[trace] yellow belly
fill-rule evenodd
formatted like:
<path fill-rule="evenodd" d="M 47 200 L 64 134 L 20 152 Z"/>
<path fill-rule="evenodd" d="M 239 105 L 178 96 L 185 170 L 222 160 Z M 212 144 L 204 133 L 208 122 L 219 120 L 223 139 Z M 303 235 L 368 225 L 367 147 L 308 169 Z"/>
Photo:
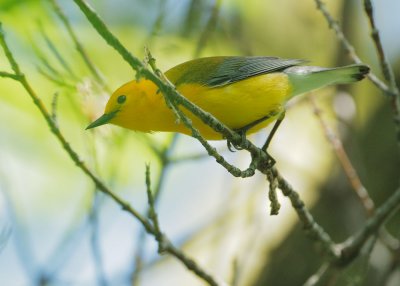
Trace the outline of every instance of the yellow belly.
<path fill-rule="evenodd" d="M 192 102 L 204 110 L 210 113 L 230 128 L 235 129 L 239 129 L 270 114 L 272 117 L 255 126 L 248 131 L 248 134 L 256 132 L 270 123 L 275 120 L 278 115 L 283 109 L 285 103 L 289 96 L 291 89 L 287 76 L 282 73 L 273 73 L 253 77 L 226 86 L 214 88 L 209 88 L 205 86 L 190 84 L 182 85 L 178 87 L 178 91 Z M 213 130 L 187 111 L 185 113 L 191 118 L 195 127 L 199 129 L 203 137 L 210 140 L 215 140 L 222 139 L 221 135 Z M 191 135 L 190 131 L 185 127 L 174 124 L 169 131 L 175 131 Z"/>

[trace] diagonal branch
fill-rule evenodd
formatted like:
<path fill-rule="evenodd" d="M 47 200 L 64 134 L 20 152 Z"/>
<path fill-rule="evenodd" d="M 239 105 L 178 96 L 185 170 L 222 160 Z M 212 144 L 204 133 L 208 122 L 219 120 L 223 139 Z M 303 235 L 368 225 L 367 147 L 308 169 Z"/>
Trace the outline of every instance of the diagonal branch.
<path fill-rule="evenodd" d="M 210 17 L 207 22 L 199 38 L 196 48 L 195 53 L 195 57 L 199 56 L 206 45 L 209 38 L 217 26 L 218 18 L 219 17 L 221 8 L 222 0 L 215 0 L 214 4 L 212 8 Z"/>
<path fill-rule="evenodd" d="M 368 74 L 368 78 L 388 97 L 392 99 L 391 100 L 397 136 L 397 144 L 400 149 L 400 92 L 397 86 L 393 72 L 386 59 L 380 39 L 379 33 L 376 28 L 373 13 L 373 9 L 370 0 L 364 0 L 365 9 L 371 24 L 372 32 L 372 37 L 377 48 L 382 70 L 386 80 L 389 82 L 390 86 L 379 79 L 376 75 L 371 72 Z M 321 0 L 314 0 L 317 6 L 317 9 L 320 10 L 328 23 L 329 27 L 335 31 L 337 37 L 343 46 L 355 63 L 361 63 L 362 61 L 356 53 L 354 48 L 345 36 L 337 22 L 328 11 L 323 1 Z"/>
<path fill-rule="evenodd" d="M 80 158 L 79 156 L 62 134 L 56 123 L 52 119 L 52 117 L 43 103 L 36 93 L 30 85 L 25 76 L 21 71 L 5 40 L 4 31 L 3 32 L 1 21 L 0 24 L 0 43 L 8 60 L 10 63 L 15 75 L 16 80 L 20 83 L 29 95 L 49 126 L 50 130 L 57 139 L 72 160 L 93 182 L 98 190 L 104 193 L 112 199 L 125 211 L 129 213 L 139 220 L 148 233 L 157 236 L 157 231 L 150 221 L 143 216 L 128 203 L 111 191 L 87 166 Z M 168 241 L 165 251 L 176 257 L 186 265 L 186 267 L 202 278 L 210 285 L 218 285 L 213 278 L 199 267 L 195 262 L 195 261 L 187 257 L 182 251 L 175 247 L 172 243 Z"/>
<path fill-rule="evenodd" d="M 355 63 L 359 64 L 363 63 L 352 45 L 348 40 L 344 34 L 338 23 L 332 16 L 327 9 L 325 3 L 320 0 L 314 0 L 316 4 L 318 11 L 319 9 L 328 23 L 330 29 L 333 29 L 338 39 L 347 53 L 348 53 L 350 57 Z M 367 75 L 373 84 L 374 84 L 381 90 L 385 92 L 385 93 L 389 92 L 389 87 L 383 82 L 374 74 L 371 72 Z"/>
<path fill-rule="evenodd" d="M 20 80 L 21 76 L 19 75 L 7 72 L 0 71 L 0 77 L 9 78 L 17 81 Z"/>
<path fill-rule="evenodd" d="M 350 263 L 359 253 L 366 242 L 371 236 L 376 235 L 378 231 L 386 220 L 398 210 L 400 206 L 400 187 L 386 201 L 383 205 L 376 209 L 375 215 L 367 220 L 362 229 L 357 233 L 344 242 L 341 247 L 341 259 L 338 261 L 342 264 Z"/>
<path fill-rule="evenodd" d="M 310 95 L 308 98 L 312 106 L 314 114 L 315 114 L 320 124 L 327 139 L 330 143 L 350 183 L 352 187 L 359 199 L 362 204 L 368 215 L 373 215 L 374 211 L 374 203 L 369 194 L 367 190 L 362 183 L 360 179 L 356 170 L 350 160 L 345 150 L 341 141 L 337 136 L 334 131 L 330 128 L 325 120 L 322 116 L 321 111 L 316 102 L 313 95 Z"/>
<path fill-rule="evenodd" d="M 373 8 L 371 0 L 364 0 L 364 7 L 370 23 L 371 29 L 371 36 L 375 45 L 377 52 L 382 72 L 386 80 L 389 84 L 389 90 L 385 92 L 391 97 L 394 116 L 395 125 L 397 130 L 397 141 L 399 149 L 400 147 L 400 91 L 398 88 L 393 70 L 391 66 L 388 61 L 382 45 L 380 35 L 375 23 Z"/>
<path fill-rule="evenodd" d="M 61 21 L 64 25 L 68 33 L 75 45 L 75 47 L 78 52 L 81 56 L 84 62 L 92 74 L 101 85 L 107 88 L 105 85 L 104 79 L 96 67 L 93 63 L 83 46 L 79 40 L 72 27 L 68 19 L 57 2 L 56 0 L 50 0 L 51 6 L 52 4 L 53 9 Z"/>
<path fill-rule="evenodd" d="M 393 71 L 388 61 L 381 42 L 380 34 L 375 24 L 372 2 L 371 4 L 371 0 L 364 0 L 364 7 L 370 23 L 371 29 L 371 36 L 373 40 L 376 47 L 383 75 L 387 82 L 391 83 L 390 84 L 391 91 L 399 97 L 399 92 Z"/>

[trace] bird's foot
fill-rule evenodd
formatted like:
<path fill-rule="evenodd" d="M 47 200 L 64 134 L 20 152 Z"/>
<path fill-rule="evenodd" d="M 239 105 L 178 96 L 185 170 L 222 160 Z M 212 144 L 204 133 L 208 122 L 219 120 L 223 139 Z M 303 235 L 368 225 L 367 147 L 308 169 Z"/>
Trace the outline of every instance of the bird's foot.
<path fill-rule="evenodd" d="M 243 129 L 234 130 L 241 136 L 239 144 L 237 143 L 235 143 L 229 140 L 227 140 L 227 148 L 230 150 L 228 151 L 234 152 L 238 150 L 240 150 L 239 151 L 244 149 L 242 146 L 246 140 L 246 135 L 247 129 L 241 128 Z"/>

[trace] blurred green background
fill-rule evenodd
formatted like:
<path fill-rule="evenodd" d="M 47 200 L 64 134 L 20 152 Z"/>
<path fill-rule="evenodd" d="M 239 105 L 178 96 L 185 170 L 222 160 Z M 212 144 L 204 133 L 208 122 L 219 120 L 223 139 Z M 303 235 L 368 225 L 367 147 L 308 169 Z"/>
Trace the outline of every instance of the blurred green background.
<path fill-rule="evenodd" d="M 94 74 L 83 61 L 73 42 L 49 1 L 24 1 L 0 0 L 0 18 L 13 53 L 34 89 L 50 110 L 55 98 L 58 124 L 67 139 L 81 157 L 114 191 L 143 213 L 147 210 L 145 163 L 150 164 L 153 187 L 160 190 L 157 206 L 161 227 L 171 240 L 219 280 L 228 282 L 237 281 L 237 285 L 301 285 L 324 263 L 321 255 L 305 234 L 292 208 L 285 197 L 279 196 L 282 207 L 278 216 L 269 216 L 268 185 L 263 175 L 247 179 L 234 178 L 207 156 L 199 143 L 190 137 L 170 134 L 142 134 L 111 126 L 85 131 L 87 124 L 101 114 L 110 92 L 136 76 L 122 59 L 96 32 L 72 1 L 58 1 L 99 74 Z M 181 263 L 168 256 L 159 256 L 154 239 L 144 234 L 141 225 L 108 198 L 95 192 L 93 184 L 73 163 L 49 131 L 48 127 L 29 97 L 17 82 L 0 77 L 0 285 L 203 285 L 202 281 L 184 268 Z M 135 56 L 144 58 L 144 46 L 148 46 L 162 71 L 193 57 L 217 55 L 263 55 L 307 59 L 312 65 L 331 66 L 351 63 L 313 1 L 167 0 L 99 0 L 90 2 L 112 31 Z M 342 241 L 357 231 L 366 219 L 366 213 L 351 187 L 315 115 L 306 95 L 291 104 L 286 119 L 272 143 L 270 152 L 277 161 L 277 167 L 300 194 L 318 221 L 337 243 Z M 325 88 L 313 93 L 324 119 L 343 141 L 349 156 L 376 205 L 380 205 L 399 185 L 399 160 L 390 105 L 375 86 L 367 80 L 350 86 Z M 360 258 L 344 271 L 339 271 L 330 285 L 395 285 L 400 274 L 397 260 L 378 242 L 368 259 Z M 333 16 L 338 20 L 364 62 L 380 75 L 375 49 L 369 35 L 369 26 L 360 1 L 332 1 L 325 1 Z M 396 14 L 400 9 L 399 1 L 374 1 L 377 22 L 387 54 L 397 76 L 400 68 L 400 20 Z M 211 142 L 235 165 L 245 167 L 251 159 L 243 152 L 229 153 L 224 142 Z M 388 229 L 396 238 L 400 235 L 399 216 L 395 216 L 388 222 Z M 11 71 L 7 59 L 0 53 L 0 71 Z M 250 138 L 260 146 L 268 132 L 263 131 Z M 172 160 L 166 166 L 160 158 L 160 151 Z"/>

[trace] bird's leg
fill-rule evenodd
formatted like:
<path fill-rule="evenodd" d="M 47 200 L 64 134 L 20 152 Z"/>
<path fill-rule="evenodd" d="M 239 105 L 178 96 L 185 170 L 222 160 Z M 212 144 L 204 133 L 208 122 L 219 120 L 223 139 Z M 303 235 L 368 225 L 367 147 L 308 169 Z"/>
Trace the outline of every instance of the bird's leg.
<path fill-rule="evenodd" d="M 272 129 L 270 133 L 267 138 L 266 142 L 264 144 L 261 149 L 266 152 L 273 161 L 276 161 L 268 154 L 267 149 L 269 146 L 271 142 L 274 135 L 279 127 L 285 116 L 285 111 L 283 111 L 279 116 Z"/>
<path fill-rule="evenodd" d="M 234 129 L 241 137 L 241 141 L 244 142 L 246 138 L 246 134 L 248 130 L 249 130 L 260 123 L 268 119 L 277 115 L 277 113 L 276 112 L 272 112 L 267 115 L 250 123 L 251 124 L 245 125 L 245 126 L 238 129 Z M 244 149 L 228 140 L 227 142 L 227 146 L 230 151 L 232 152 L 236 151 L 233 149 L 240 150 Z M 231 148 L 233 147 L 234 149 Z"/>
<path fill-rule="evenodd" d="M 268 153 L 267 149 L 272 140 L 273 137 L 275 133 L 279 127 L 285 116 L 285 111 L 283 111 L 279 116 L 272 129 L 267 138 L 265 143 L 264 144 L 261 149 L 267 154 L 268 158 L 267 164 L 268 168 L 274 166 L 276 162 L 276 160 Z"/>

